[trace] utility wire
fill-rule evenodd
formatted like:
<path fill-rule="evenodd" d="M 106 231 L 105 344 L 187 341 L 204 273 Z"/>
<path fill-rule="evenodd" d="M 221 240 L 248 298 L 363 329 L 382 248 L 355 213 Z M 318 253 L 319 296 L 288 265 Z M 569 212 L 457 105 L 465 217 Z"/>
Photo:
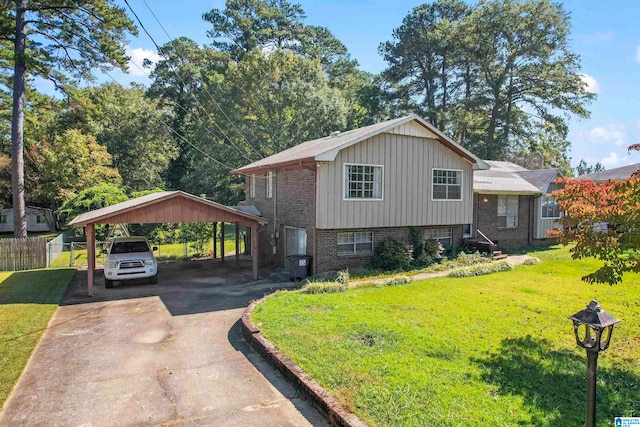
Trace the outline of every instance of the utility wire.
<path fill-rule="evenodd" d="M 234 121 L 229 118 L 229 117 L 209 91 L 207 86 L 203 84 L 203 88 L 209 97 L 214 103 L 218 109 L 235 129 L 242 138 L 256 153 L 260 158 L 264 158 L 261 152 L 252 144 L 251 144 L 236 125 Z M 146 0 L 143 0 L 144 3 L 169 40 L 173 43 L 174 39 L 170 36 L 166 29 L 161 22 Z M 257 139 L 254 134 L 254 139 Z"/>
<path fill-rule="evenodd" d="M 245 158 L 252 163 L 255 161 L 246 155 L 233 141 L 220 127 L 192 92 L 189 93 L 203 111 L 212 121 L 215 126 L 225 137 L 228 142 Z M 123 0 L 136 19 L 138 23 L 157 49 L 159 54 L 163 56 L 168 63 L 170 63 L 170 59 L 164 52 L 146 28 L 130 4 L 128 0 Z M 182 78 L 178 72 L 171 66 L 170 67 L 171 71 L 176 75 L 183 85 L 187 86 L 186 82 Z"/>

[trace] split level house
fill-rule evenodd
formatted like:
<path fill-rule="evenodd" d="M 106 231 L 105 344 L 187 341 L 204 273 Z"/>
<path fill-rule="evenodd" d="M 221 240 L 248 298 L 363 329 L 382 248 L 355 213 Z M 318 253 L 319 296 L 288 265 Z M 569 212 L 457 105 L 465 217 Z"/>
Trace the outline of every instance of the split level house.
<path fill-rule="evenodd" d="M 458 245 L 473 230 L 474 214 L 474 196 L 473 187 L 474 171 L 490 168 L 487 164 L 443 134 L 416 114 L 345 132 L 335 132 L 325 137 L 306 142 L 233 171 L 246 176 L 246 205 L 254 205 L 268 222 L 259 232 L 260 259 L 265 263 L 284 267 L 288 255 L 303 254 L 312 256 L 313 273 L 363 266 L 369 259 L 377 243 L 388 238 L 408 241 L 411 227 L 415 227 L 425 236 L 449 245 Z"/>
<path fill-rule="evenodd" d="M 301 254 L 312 256 L 314 273 L 364 266 L 370 258 L 376 245 L 387 238 L 408 241 L 410 229 L 414 227 L 425 237 L 438 240 L 444 245 L 462 245 L 465 240 L 497 242 L 497 247 L 505 249 L 543 243 L 548 240 L 547 232 L 557 226 L 556 221 L 560 216 L 558 205 L 549 193 L 556 189 L 555 180 L 562 175 L 558 169 L 529 170 L 509 162 L 483 161 L 456 143 L 418 115 L 411 115 L 345 132 L 335 132 L 325 137 L 306 142 L 233 171 L 246 177 L 246 205 L 254 206 L 268 222 L 259 232 L 260 260 L 266 264 L 286 267 L 287 256 Z"/>

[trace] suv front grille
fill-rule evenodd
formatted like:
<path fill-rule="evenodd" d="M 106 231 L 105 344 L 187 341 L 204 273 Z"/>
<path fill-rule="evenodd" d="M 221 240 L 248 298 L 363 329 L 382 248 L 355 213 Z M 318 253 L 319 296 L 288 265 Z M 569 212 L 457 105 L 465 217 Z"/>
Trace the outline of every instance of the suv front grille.
<path fill-rule="evenodd" d="M 139 261 L 125 261 L 120 263 L 120 269 L 136 268 L 140 268 L 144 266 L 144 262 L 137 260 Z"/>

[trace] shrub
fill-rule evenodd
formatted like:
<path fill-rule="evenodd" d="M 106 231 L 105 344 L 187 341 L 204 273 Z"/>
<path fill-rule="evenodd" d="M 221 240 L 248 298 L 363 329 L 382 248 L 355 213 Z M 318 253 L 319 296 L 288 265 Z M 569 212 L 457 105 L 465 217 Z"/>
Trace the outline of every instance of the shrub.
<path fill-rule="evenodd" d="M 431 239 L 426 239 L 417 227 L 410 227 L 410 239 L 413 249 L 413 253 L 412 253 L 414 264 L 420 267 L 426 267 L 440 260 L 443 249 L 442 245 L 438 241 Z"/>
<path fill-rule="evenodd" d="M 531 257 L 524 260 L 523 265 L 537 265 L 541 263 L 541 259 L 537 257 Z"/>
<path fill-rule="evenodd" d="M 470 253 L 460 252 L 457 257 L 452 263 L 456 266 L 469 266 L 479 264 L 488 263 L 491 261 L 489 257 L 481 254 L 478 250 L 474 253 Z"/>
<path fill-rule="evenodd" d="M 397 276 L 388 280 L 383 284 L 386 286 L 393 286 L 407 284 L 414 282 L 412 278 L 408 276 Z"/>
<path fill-rule="evenodd" d="M 413 259 L 411 246 L 391 238 L 388 238 L 379 243 L 376 247 L 370 264 L 373 269 L 378 269 L 386 271 L 404 271 L 410 268 Z"/>
<path fill-rule="evenodd" d="M 350 278 L 349 269 L 344 269 L 346 270 L 342 270 L 337 273 L 336 281 L 345 285 L 346 286 L 348 286 Z"/>
<path fill-rule="evenodd" d="M 507 261 L 503 260 L 489 264 L 475 265 L 471 266 L 458 268 L 453 270 L 449 273 L 449 277 L 467 277 L 483 275 L 512 270 L 514 268 Z"/>
<path fill-rule="evenodd" d="M 347 287 L 345 284 L 338 282 L 309 282 L 302 288 L 301 292 L 308 294 L 334 293 L 346 292 Z"/>

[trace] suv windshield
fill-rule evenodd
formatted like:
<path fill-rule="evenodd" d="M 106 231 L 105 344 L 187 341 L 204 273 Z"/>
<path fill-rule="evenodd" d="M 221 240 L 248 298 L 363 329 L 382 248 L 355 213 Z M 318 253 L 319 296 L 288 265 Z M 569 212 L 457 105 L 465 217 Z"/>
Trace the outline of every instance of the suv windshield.
<path fill-rule="evenodd" d="M 115 242 L 111 249 L 111 254 L 133 253 L 140 252 L 149 252 L 150 250 L 148 244 L 144 241 L 124 241 L 120 242 Z"/>

